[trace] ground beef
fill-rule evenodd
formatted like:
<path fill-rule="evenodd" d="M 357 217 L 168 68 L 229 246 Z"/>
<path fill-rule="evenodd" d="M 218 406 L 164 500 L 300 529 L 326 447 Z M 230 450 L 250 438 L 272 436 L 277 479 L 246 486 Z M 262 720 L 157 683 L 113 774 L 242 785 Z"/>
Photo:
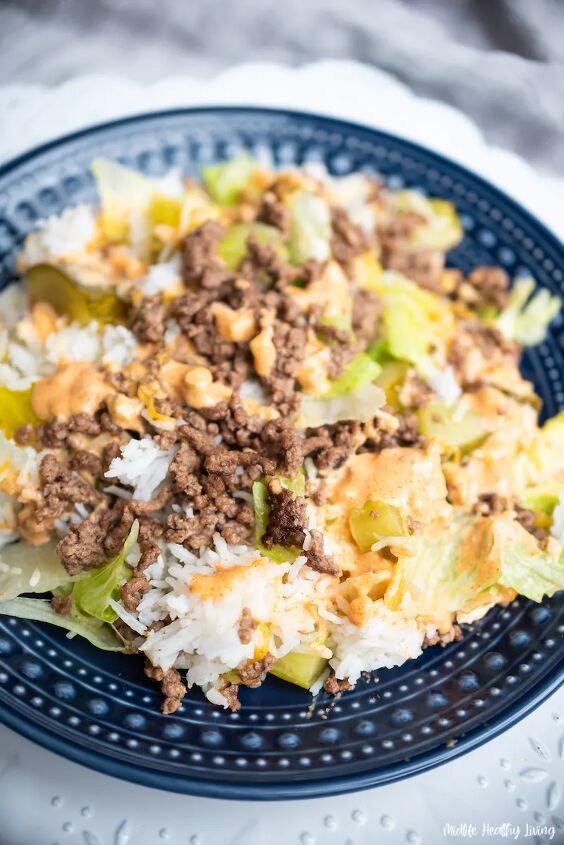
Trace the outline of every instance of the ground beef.
<path fill-rule="evenodd" d="M 140 306 L 134 314 L 131 326 L 131 329 L 138 341 L 143 344 L 148 343 L 159 343 L 163 338 L 165 332 L 167 311 L 161 296 L 150 297 L 143 299 Z"/>
<path fill-rule="evenodd" d="M 307 429 L 303 447 L 304 456 L 311 456 L 318 470 L 323 474 L 341 466 L 363 441 L 361 425 L 355 421 L 345 421 L 312 429 Z"/>
<path fill-rule="evenodd" d="M 347 268 L 355 256 L 367 251 L 371 246 L 370 241 L 363 229 L 351 221 L 346 211 L 341 208 L 334 208 L 331 212 L 332 235 L 331 242 L 331 249 L 333 257 Z"/>
<path fill-rule="evenodd" d="M 459 625 L 455 624 L 446 633 L 442 634 L 437 633 L 429 637 L 427 635 L 424 639 L 422 647 L 426 648 L 431 646 L 440 645 L 443 647 L 453 642 L 457 642 L 463 639 L 463 633 Z"/>
<path fill-rule="evenodd" d="M 115 436 L 123 434 L 125 430 L 115 423 L 106 408 L 103 408 L 99 413 L 99 419 L 101 430 Z"/>
<path fill-rule="evenodd" d="M 102 460 L 94 453 L 84 449 L 78 449 L 72 456 L 70 462 L 70 468 L 77 471 L 84 470 L 96 477 L 100 477 L 103 473 Z"/>
<path fill-rule="evenodd" d="M 19 445 L 24 446 L 30 445 L 33 443 L 35 435 L 35 430 L 33 425 L 27 423 L 27 424 L 20 426 L 15 430 L 14 435 L 15 442 Z"/>
<path fill-rule="evenodd" d="M 455 288 L 454 297 L 469 307 L 476 308 L 491 306 L 501 311 L 507 305 L 509 294 L 509 276 L 502 268 L 491 266 L 480 266 L 472 271 L 466 280 L 461 279 Z"/>
<path fill-rule="evenodd" d="M 107 518 L 104 513 L 94 512 L 80 523 L 72 528 L 59 543 L 57 547 L 57 552 L 61 558 L 67 572 L 71 575 L 77 575 L 84 571 L 100 566 L 108 558 L 103 542 L 106 536 L 107 528 Z"/>
<path fill-rule="evenodd" d="M 306 507 L 306 499 L 295 498 L 290 491 L 283 487 L 276 478 L 269 483 L 267 493 L 267 502 L 269 510 L 269 517 L 267 527 L 262 541 L 267 550 L 276 545 L 301 548 L 305 539 L 305 528 L 307 524 Z"/>
<path fill-rule="evenodd" d="M 459 326 L 457 334 L 452 343 L 448 352 L 449 363 L 453 366 L 459 382 L 464 389 L 473 385 L 475 367 L 472 363 L 477 349 L 484 361 L 504 363 L 507 359 L 518 360 L 520 353 L 519 345 L 509 340 L 495 327 L 485 325 L 478 321 L 464 321 Z M 469 370 L 469 364 L 473 366 Z"/>
<path fill-rule="evenodd" d="M 390 250 L 386 255 L 385 269 L 394 270 L 403 274 L 424 288 L 438 294 L 441 290 L 441 278 L 444 267 L 444 254 L 439 251 L 427 249 L 419 249 L 415 250 Z"/>
<path fill-rule="evenodd" d="M 264 194 L 257 216 L 258 221 L 279 229 L 285 238 L 289 235 L 290 229 L 290 212 L 277 198 L 273 192 L 268 192 Z"/>
<path fill-rule="evenodd" d="M 177 711 L 181 705 L 182 701 L 186 694 L 187 690 L 185 685 L 181 680 L 179 672 L 175 669 L 171 668 L 165 672 L 159 667 L 147 665 L 145 669 L 145 675 L 149 678 L 161 684 L 161 688 L 164 698 L 161 708 L 163 714 L 168 715 Z"/>
<path fill-rule="evenodd" d="M 357 351 L 363 351 L 374 338 L 377 332 L 379 320 L 381 312 L 381 302 L 378 296 L 374 292 L 366 290 L 361 290 L 356 292 L 353 303 L 353 309 L 352 322 L 353 330 L 358 342 Z"/>
<path fill-rule="evenodd" d="M 123 605 L 128 612 L 135 612 L 143 596 L 150 588 L 150 584 L 142 574 L 131 579 L 121 586 L 121 597 Z"/>
<path fill-rule="evenodd" d="M 93 436 L 97 436 L 100 432 L 101 428 L 99 423 L 96 418 L 85 413 L 79 413 L 70 417 L 68 424 L 68 431 L 70 432 L 87 434 Z"/>
<path fill-rule="evenodd" d="M 261 448 L 276 461 L 278 467 L 284 475 L 293 478 L 303 463 L 304 453 L 304 440 L 298 433 L 289 419 L 279 418 L 267 422 L 260 435 Z"/>
<path fill-rule="evenodd" d="M 480 495 L 472 508 L 473 512 L 482 516 L 496 515 L 502 513 L 508 509 L 508 503 L 506 499 L 494 492 L 488 492 Z"/>
<path fill-rule="evenodd" d="M 247 644 L 251 642 L 254 630 L 257 628 L 257 623 L 248 607 L 243 607 L 239 621 L 237 631 L 239 639 L 242 644 Z"/>
<path fill-rule="evenodd" d="M 333 673 L 327 677 L 324 683 L 324 690 L 332 695 L 336 695 L 353 688 L 353 686 L 348 679 L 337 679 Z"/>
<path fill-rule="evenodd" d="M 412 236 L 418 227 L 426 223 L 426 219 L 421 215 L 416 212 L 399 212 L 392 216 L 384 223 L 378 227 L 378 236 L 382 249 L 382 260 L 385 267 L 387 266 L 387 259 L 390 254 L 399 250 L 408 248 Z"/>
<path fill-rule="evenodd" d="M 40 444 L 46 448 L 59 448 L 64 444 L 69 433 L 68 426 L 62 419 L 54 419 L 48 423 L 36 426 L 36 433 Z"/>
<path fill-rule="evenodd" d="M 69 595 L 65 596 L 51 596 L 51 605 L 56 612 L 61 615 L 66 616 L 70 615 L 72 607 L 72 597 Z"/>
<path fill-rule="evenodd" d="M 307 334 L 307 327 L 279 320 L 275 322 L 273 342 L 276 350 L 276 358 L 273 370 L 264 381 L 271 395 L 273 403 L 277 406 L 282 415 L 285 416 L 295 410 L 299 402 L 299 397 L 296 392 L 297 383 L 296 382 L 297 374 L 305 357 Z"/>
<path fill-rule="evenodd" d="M 56 519 L 70 509 L 70 505 L 77 503 L 94 506 L 99 502 L 100 496 L 94 487 L 86 481 L 77 473 L 68 469 L 52 454 L 46 454 L 42 459 L 39 470 L 39 478 L 42 496 L 42 500 L 37 509 L 37 517 L 39 521 Z"/>
<path fill-rule="evenodd" d="M 295 267 L 289 265 L 275 248 L 268 244 L 262 244 L 252 235 L 247 242 L 247 256 L 241 265 L 240 272 L 245 278 L 256 284 L 266 284 L 276 291 L 282 291 L 296 278 L 299 272 Z"/>
<path fill-rule="evenodd" d="M 525 529 L 541 542 L 546 540 L 548 534 L 546 530 L 536 525 L 536 516 L 534 512 L 529 509 L 521 507 L 520 505 L 515 505 L 516 519 Z"/>
<path fill-rule="evenodd" d="M 121 448 L 119 442 L 115 441 L 110 441 L 103 449 L 101 459 L 102 467 L 102 471 L 105 472 L 109 469 L 111 462 L 121 454 Z"/>
<path fill-rule="evenodd" d="M 276 661 L 276 658 L 271 654 L 267 654 L 262 660 L 254 660 L 248 661 L 246 665 L 238 671 L 242 684 L 248 687 L 255 688 L 260 686 L 263 676 L 268 673 Z"/>
<path fill-rule="evenodd" d="M 232 712 L 236 712 L 241 708 L 241 704 L 238 698 L 239 685 L 235 684 L 231 684 L 231 683 L 221 690 L 221 694 L 224 696 L 228 703 L 228 707 Z"/>
<path fill-rule="evenodd" d="M 316 529 L 312 529 L 310 533 L 311 541 L 308 549 L 304 553 L 307 558 L 308 565 L 314 570 L 323 574 L 336 575 L 340 575 L 340 570 L 334 561 L 334 558 L 324 552 L 324 546 L 323 535 Z"/>
<path fill-rule="evenodd" d="M 182 272 L 185 283 L 192 288 L 199 287 L 209 290 L 215 290 L 233 275 L 218 255 L 218 247 L 226 231 L 225 227 L 216 221 L 206 221 L 204 224 L 189 234 L 184 241 L 182 255 Z"/>

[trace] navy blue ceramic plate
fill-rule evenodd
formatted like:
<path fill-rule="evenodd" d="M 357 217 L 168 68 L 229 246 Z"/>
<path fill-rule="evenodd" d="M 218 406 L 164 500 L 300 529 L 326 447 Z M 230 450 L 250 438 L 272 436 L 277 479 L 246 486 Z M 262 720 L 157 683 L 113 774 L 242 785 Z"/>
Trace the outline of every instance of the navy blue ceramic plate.
<path fill-rule="evenodd" d="M 52 628 L 0 616 L 0 718 L 11 727 L 48 748 L 81 763 L 119 777 L 168 790 L 216 797 L 266 799 L 310 797 L 359 789 L 403 778 L 448 760 L 483 743 L 524 716 L 553 691 L 563 679 L 559 667 L 562 606 L 557 597 L 538 606 L 521 598 L 505 609 L 497 608 L 465 635 L 464 640 L 443 649 L 428 649 L 420 660 L 380 674 L 378 683 L 364 683 L 331 704 L 323 693 L 312 708 L 309 695 L 272 677 L 259 690 L 243 691 L 243 709 L 235 714 L 214 708 L 193 690 L 178 713 L 164 718 L 159 711 L 159 693 L 143 676 L 141 660 L 103 653 Z M 94 198 L 94 186 L 87 167 L 96 155 L 114 157 L 151 174 L 161 174 L 174 165 L 194 174 L 207 162 L 229 156 L 240 146 L 269 152 L 282 164 L 321 159 L 338 176 L 359 169 L 381 173 L 392 187 L 410 186 L 455 201 L 461 215 L 466 238 L 451 256 L 452 264 L 467 270 L 478 264 L 501 264 L 512 274 L 527 271 L 552 292 L 564 294 L 564 249 L 544 227 L 510 199 L 474 175 L 428 151 L 394 137 L 354 125 L 308 115 L 261 110 L 213 108 L 133 118 L 83 132 L 30 153 L 0 169 L 0 284 L 13 278 L 17 246 L 41 217 L 61 211 L 65 206 Z M 547 416 L 564 407 L 564 328 L 561 316 L 546 343 L 527 356 L 524 367 L 543 399 Z"/>

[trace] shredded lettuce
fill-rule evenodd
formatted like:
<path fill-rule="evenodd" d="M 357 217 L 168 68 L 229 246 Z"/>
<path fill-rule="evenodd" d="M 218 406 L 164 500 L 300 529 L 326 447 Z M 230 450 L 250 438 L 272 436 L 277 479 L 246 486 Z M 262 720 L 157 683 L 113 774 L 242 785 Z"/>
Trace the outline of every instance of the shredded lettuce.
<path fill-rule="evenodd" d="M 265 483 L 257 481 L 253 483 L 252 492 L 256 525 L 255 532 L 255 541 L 258 549 L 262 555 L 278 563 L 293 562 L 299 554 L 300 550 L 293 548 L 287 548 L 280 545 L 276 545 L 271 548 L 266 548 L 262 541 L 268 525 L 269 515 L 269 508 L 267 498 L 267 488 Z"/>
<path fill-rule="evenodd" d="M 369 354 L 365 353 L 360 353 L 351 361 L 346 366 L 340 377 L 332 381 L 329 389 L 323 394 L 322 399 L 330 399 L 358 391 L 374 381 L 382 371 L 380 365 L 373 360 Z"/>
<path fill-rule="evenodd" d="M 132 569 L 126 562 L 126 558 L 133 549 L 137 540 L 139 525 L 137 519 L 133 525 L 121 551 L 101 567 L 88 573 L 81 581 L 74 585 L 71 593 L 73 605 L 73 613 L 80 617 L 94 618 L 102 622 L 112 623 L 118 618 L 116 613 L 110 605 L 110 599 L 116 601 L 120 600 L 120 586 L 132 577 Z"/>
<path fill-rule="evenodd" d="M 128 648 L 118 641 L 110 626 L 73 617 L 61 615 L 55 611 L 48 600 L 24 598 L 16 598 L 0 602 L 0 614 L 41 622 L 52 624 L 83 637 L 96 647 L 103 650 L 118 652 L 127 652 Z"/>
<path fill-rule="evenodd" d="M 43 593 L 77 581 L 80 576 L 69 576 L 56 552 L 56 540 L 40 546 L 34 546 L 24 541 L 18 541 L 4 548 L 0 553 L 0 586 L 0 601 L 12 599 L 23 593 Z"/>
<path fill-rule="evenodd" d="M 329 207 L 323 200 L 311 193 L 304 191 L 295 195 L 290 206 L 291 218 L 289 253 L 291 262 L 295 264 L 301 264 L 311 259 L 319 261 L 326 261 L 330 256 L 331 223 Z"/>
<path fill-rule="evenodd" d="M 560 555 L 559 559 L 555 560 L 548 554 L 540 551 L 533 555 L 518 544 L 508 544 L 501 550 L 499 583 L 536 602 L 541 602 L 545 595 L 549 597 L 558 591 L 564 589 L 564 554 Z"/>
<path fill-rule="evenodd" d="M 530 277 L 518 279 L 512 288 L 507 306 L 496 318 L 495 324 L 508 339 L 516 341 L 526 346 L 533 346 L 540 343 L 545 339 L 550 323 L 560 311 L 563 302 L 558 296 L 552 296 L 548 290 L 542 289 L 534 293 L 536 285 L 534 279 Z"/>
<path fill-rule="evenodd" d="M 369 383 L 357 390 L 330 398 L 318 398 L 307 396 L 302 397 L 299 414 L 299 425 L 303 428 L 315 428 L 322 425 L 327 425 L 346 420 L 353 420 L 365 422 L 373 418 L 378 410 L 385 404 L 385 392 L 375 384 Z"/>
<path fill-rule="evenodd" d="M 242 191 L 248 186 L 253 172 L 257 165 L 254 159 L 247 152 L 243 151 L 229 161 L 205 167 L 202 171 L 202 180 L 211 197 L 221 205 L 232 206 L 236 204 Z"/>
<path fill-rule="evenodd" d="M 296 496 L 302 497 L 305 496 L 305 471 L 303 465 L 297 469 L 296 475 L 292 478 L 281 475 L 277 476 L 281 482 L 282 486 L 291 491 Z"/>
<path fill-rule="evenodd" d="M 241 223 L 231 226 L 219 246 L 218 250 L 219 254 L 229 268 L 235 271 L 238 270 L 247 253 L 247 241 L 252 235 L 262 245 L 271 245 L 281 252 L 285 251 L 280 231 L 274 227 L 260 223 L 253 223 L 249 224 Z"/>
<path fill-rule="evenodd" d="M 559 498 L 564 492 L 564 488 L 562 484 L 550 483 L 542 483 L 526 490 L 521 497 L 521 505 L 537 514 L 550 517 L 559 502 Z"/>
<path fill-rule="evenodd" d="M 91 170 L 95 178 L 102 207 L 102 229 L 108 239 L 114 241 L 124 241 L 130 238 L 137 240 L 137 246 L 147 247 L 148 230 L 141 232 L 140 222 L 147 213 L 155 188 L 149 179 L 142 174 L 127 168 L 118 162 L 103 158 L 93 160 Z"/>
<path fill-rule="evenodd" d="M 425 372 L 429 367 L 429 357 L 432 351 L 443 348 L 454 330 L 454 316 L 447 302 L 442 298 L 424 290 L 401 274 L 387 271 L 383 277 L 382 302 L 382 345 L 388 355 L 395 359 L 411 362 L 420 372 Z M 374 349 L 382 349 L 379 343 Z"/>

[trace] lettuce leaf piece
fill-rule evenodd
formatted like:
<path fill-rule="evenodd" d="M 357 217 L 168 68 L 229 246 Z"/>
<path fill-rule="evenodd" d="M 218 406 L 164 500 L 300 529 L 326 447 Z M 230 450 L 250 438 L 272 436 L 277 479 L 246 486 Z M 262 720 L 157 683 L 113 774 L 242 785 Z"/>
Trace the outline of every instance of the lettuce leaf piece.
<path fill-rule="evenodd" d="M 70 576 L 67 572 L 55 550 L 57 542 L 53 541 L 40 546 L 34 546 L 22 540 L 6 547 L 0 551 L 0 564 L 4 564 L 6 568 L 0 565 L 0 601 L 12 599 L 23 593 L 41 593 L 51 591 L 60 586 L 69 585 L 78 580 L 82 576 Z"/>
<path fill-rule="evenodd" d="M 278 563 L 293 562 L 300 553 L 299 549 L 285 547 L 280 545 L 276 545 L 271 548 L 266 548 L 262 542 L 262 540 L 267 528 L 269 516 L 269 509 L 267 497 L 267 488 L 265 483 L 257 481 L 253 483 L 252 490 L 256 526 L 255 531 L 255 539 L 256 545 L 262 555 Z"/>
<path fill-rule="evenodd" d="M 72 591 L 73 607 L 72 613 L 80 617 L 93 618 L 108 623 L 116 622 L 117 615 L 109 603 L 109 599 L 120 600 L 120 585 L 132 578 L 132 568 L 126 562 L 126 558 L 132 550 L 137 540 L 139 528 L 139 522 L 135 520 L 121 551 L 102 566 L 89 572 L 84 578 L 75 585 Z"/>
<path fill-rule="evenodd" d="M 564 492 L 563 485 L 554 483 L 542 483 L 526 490 L 521 497 L 520 503 L 523 507 L 528 509 L 539 515 L 543 515 L 547 517 L 552 516 L 554 510 L 559 502 L 559 498 Z"/>
<path fill-rule="evenodd" d="M 413 555 L 400 557 L 391 583 L 384 597 L 385 602 L 392 610 L 399 610 L 408 615 L 440 620 L 452 613 L 462 609 L 475 593 L 476 572 L 473 567 L 460 566 L 459 560 L 462 544 L 472 519 L 465 516 L 455 516 L 448 527 L 435 536 L 415 536 L 415 551 Z"/>
<path fill-rule="evenodd" d="M 364 353 L 360 353 L 351 361 L 346 366 L 340 377 L 332 381 L 330 388 L 323 394 L 322 399 L 330 399 L 360 390 L 375 380 L 381 372 L 381 368 L 379 364 L 371 358 L 370 354 Z"/>
<path fill-rule="evenodd" d="M 289 249 L 290 261 L 295 264 L 301 264 L 309 260 L 326 261 L 330 256 L 331 223 L 329 207 L 322 199 L 307 191 L 303 191 L 296 194 L 292 200 L 290 207 L 291 219 Z"/>
<path fill-rule="evenodd" d="M 302 396 L 298 419 L 299 426 L 303 428 L 315 428 L 322 425 L 327 425 L 346 420 L 354 420 L 365 422 L 373 418 L 378 410 L 385 404 L 386 399 L 384 391 L 375 384 L 369 383 L 357 390 L 330 398 L 322 397 L 318 398 L 307 396 Z"/>
<path fill-rule="evenodd" d="M 222 205 L 231 206 L 236 204 L 242 191 L 248 186 L 253 172 L 257 165 L 254 159 L 246 152 L 242 151 L 231 160 L 204 167 L 202 171 L 202 181 L 213 200 Z"/>
<path fill-rule="evenodd" d="M 155 188 L 149 179 L 142 174 L 126 167 L 119 162 L 97 157 L 92 163 L 90 168 L 95 178 L 102 209 L 102 229 L 106 237 L 112 241 L 127 241 L 131 236 L 132 240 L 137 215 L 146 216 Z"/>
<path fill-rule="evenodd" d="M 230 227 L 225 236 L 219 245 L 218 252 L 228 267 L 234 271 L 238 270 L 247 253 L 247 240 L 251 235 L 262 245 L 271 245 L 280 252 L 284 252 L 284 247 L 281 232 L 274 227 L 260 223 L 239 223 Z"/>
<path fill-rule="evenodd" d="M 305 497 L 305 471 L 303 465 L 297 469 L 296 475 L 292 478 L 282 475 L 277 476 L 281 482 L 282 486 L 291 491 L 296 496 L 301 497 Z"/>
<path fill-rule="evenodd" d="M 386 271 L 383 277 L 382 304 L 382 333 L 386 351 L 392 358 L 410 362 L 423 373 L 428 368 L 430 353 L 435 349 L 441 349 L 454 331 L 454 315 L 447 301 L 424 289 L 398 273 Z"/>
<path fill-rule="evenodd" d="M 277 660 L 270 672 L 270 673 L 283 680 L 306 689 L 310 688 L 321 675 L 327 667 L 328 663 L 327 659 L 311 654 L 296 652 L 291 652 Z"/>
<path fill-rule="evenodd" d="M 551 295 L 547 289 L 541 289 L 534 293 L 536 285 L 535 280 L 530 277 L 517 279 L 511 291 L 507 306 L 498 316 L 495 321 L 495 325 L 508 339 L 516 341 L 526 346 L 533 346 L 542 342 L 545 338 L 550 324 L 560 311 L 562 304 L 560 297 Z"/>
<path fill-rule="evenodd" d="M 509 543 L 501 550 L 499 583 L 536 602 L 541 602 L 544 596 L 550 597 L 560 590 L 564 590 L 564 554 L 560 555 L 559 559 L 555 560 L 548 554 L 541 551 L 535 554 L 530 553 L 520 545 L 516 543 Z"/>
<path fill-rule="evenodd" d="M 15 598 L 7 601 L 0 601 L 0 614 L 41 622 L 52 624 L 79 635 L 87 640 L 96 647 L 103 650 L 117 652 L 127 652 L 128 648 L 117 639 L 110 626 L 93 620 L 89 622 L 85 620 L 59 614 L 52 607 L 49 600 L 25 598 Z"/>

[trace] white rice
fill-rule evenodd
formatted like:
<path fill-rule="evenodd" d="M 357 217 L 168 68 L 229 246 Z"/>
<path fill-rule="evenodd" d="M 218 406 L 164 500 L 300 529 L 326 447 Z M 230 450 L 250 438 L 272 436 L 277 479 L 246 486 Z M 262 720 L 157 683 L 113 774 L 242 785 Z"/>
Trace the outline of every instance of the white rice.
<path fill-rule="evenodd" d="M 426 381 L 432 389 L 437 395 L 440 401 L 449 406 L 455 404 L 462 395 L 462 390 L 457 380 L 453 369 L 450 365 L 443 370 L 434 370 L 426 375 Z"/>
<path fill-rule="evenodd" d="M 170 261 L 164 263 L 152 265 L 145 276 L 139 281 L 139 286 L 144 296 L 148 297 L 163 293 L 176 284 L 180 280 L 181 266 L 180 256 L 177 252 Z"/>
<path fill-rule="evenodd" d="M 140 440 L 130 439 L 121 449 L 121 456 L 113 459 L 108 470 L 105 474 L 105 478 L 116 478 L 123 484 L 134 487 L 133 497 L 145 501 L 151 501 L 159 486 L 165 479 L 168 473 L 169 467 L 178 447 L 173 447 L 167 451 L 162 450 L 151 437 L 146 437 Z"/>
<path fill-rule="evenodd" d="M 63 256 L 68 256 L 82 253 L 93 240 L 96 234 L 96 215 L 93 208 L 85 204 L 81 204 L 67 209 L 60 216 L 52 216 L 40 222 L 39 231 L 27 238 L 24 247 L 23 256 L 25 263 L 29 266 L 46 261 L 53 261 Z"/>

